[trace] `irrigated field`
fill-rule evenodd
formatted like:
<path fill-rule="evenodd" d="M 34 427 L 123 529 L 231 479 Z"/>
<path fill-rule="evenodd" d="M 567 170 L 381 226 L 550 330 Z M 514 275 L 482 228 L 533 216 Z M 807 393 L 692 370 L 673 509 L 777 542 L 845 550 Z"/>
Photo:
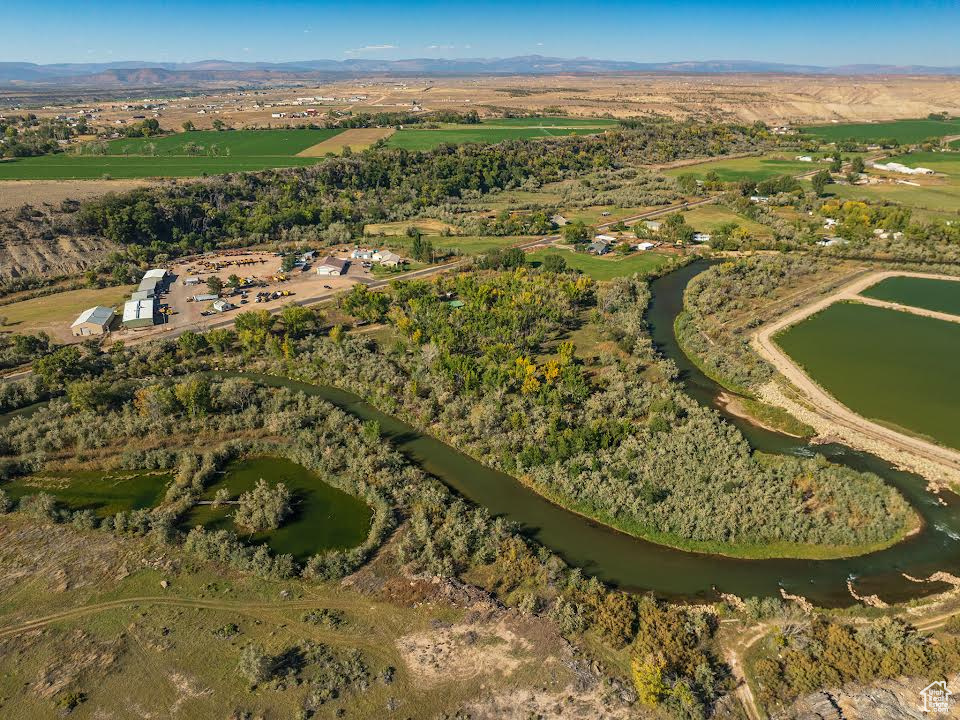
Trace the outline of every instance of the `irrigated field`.
<path fill-rule="evenodd" d="M 881 300 L 960 316 L 960 281 L 944 280 L 904 276 L 887 278 L 861 292 L 861 295 Z"/>
<path fill-rule="evenodd" d="M 960 324 L 852 302 L 835 304 L 779 334 L 775 340 L 805 371 L 813 380 L 850 409 L 868 419 L 933 439 L 954 448 L 960 448 L 960 423 L 956 422 L 960 398 L 960 386 L 956 372 L 956 358 L 960 356 Z"/>
<path fill-rule="evenodd" d="M 316 158 L 296 156 L 300 152 L 335 136 L 342 131 L 319 129 L 297 129 L 289 130 L 199 131 L 156 138 L 123 139 L 78 147 L 80 153 L 76 152 L 0 161 L 0 179 L 96 179 L 105 178 L 184 177 L 307 165 L 317 162 Z"/>
<path fill-rule="evenodd" d="M 670 260 L 670 256 L 662 253 L 648 251 L 635 253 L 624 257 L 602 257 L 566 251 L 550 250 L 544 250 L 530 253 L 527 258 L 536 264 L 542 261 L 548 254 L 559 255 L 565 260 L 568 266 L 591 276 L 594 280 L 603 281 L 618 277 L 647 272 L 654 270 L 667 264 Z"/>
<path fill-rule="evenodd" d="M 708 173 L 715 173 L 719 180 L 729 182 L 745 179 L 759 181 L 783 175 L 796 175 L 801 173 L 821 169 L 817 163 L 801 162 L 783 155 L 771 156 L 711 160 L 703 163 L 665 170 L 664 174 L 675 177 L 683 175 L 691 175 L 699 179 L 705 179 Z"/>
<path fill-rule="evenodd" d="M 394 133 L 394 128 L 359 128 L 349 129 L 338 133 L 333 136 L 305 149 L 297 154 L 301 157 L 322 157 L 329 153 L 340 154 L 344 147 L 348 147 L 354 152 L 366 149 L 378 142 L 387 138 Z"/>
<path fill-rule="evenodd" d="M 836 124 L 802 127 L 802 131 L 828 141 L 853 140 L 861 142 L 874 142 L 891 139 L 906 144 L 917 143 L 932 137 L 943 137 L 960 133 L 960 120 L 941 121 L 937 120 L 917 119 L 875 123 Z"/>
<path fill-rule="evenodd" d="M 616 119 L 606 118 L 562 117 L 519 117 L 517 118 L 495 118 L 482 121 L 483 125 L 490 126 L 521 128 L 533 128 L 537 127 L 550 128 L 600 128 L 615 127 L 619 124 Z"/>

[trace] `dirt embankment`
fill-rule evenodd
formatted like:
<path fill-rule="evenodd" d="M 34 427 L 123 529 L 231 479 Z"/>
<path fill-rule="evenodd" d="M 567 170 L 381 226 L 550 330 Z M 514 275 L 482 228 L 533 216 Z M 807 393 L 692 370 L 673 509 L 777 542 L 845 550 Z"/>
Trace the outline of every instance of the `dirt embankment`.
<path fill-rule="evenodd" d="M 957 280 L 948 276 L 897 271 L 880 271 L 861 276 L 833 293 L 785 315 L 755 332 L 750 341 L 754 349 L 780 372 L 799 393 L 799 397 L 792 398 L 775 382 L 770 382 L 760 390 L 762 401 L 782 407 L 799 419 L 815 428 L 821 437 L 837 438 L 853 447 L 876 454 L 904 468 L 921 474 L 932 481 L 960 487 L 960 452 L 916 437 L 910 436 L 866 419 L 847 408 L 816 384 L 772 339 L 777 333 L 839 301 L 850 300 L 864 301 L 858 294 L 865 289 L 888 277 L 905 276 Z M 910 312 L 935 317 L 943 314 L 910 307 Z M 894 304 L 871 300 L 870 304 L 882 304 L 888 307 L 903 308 Z"/>

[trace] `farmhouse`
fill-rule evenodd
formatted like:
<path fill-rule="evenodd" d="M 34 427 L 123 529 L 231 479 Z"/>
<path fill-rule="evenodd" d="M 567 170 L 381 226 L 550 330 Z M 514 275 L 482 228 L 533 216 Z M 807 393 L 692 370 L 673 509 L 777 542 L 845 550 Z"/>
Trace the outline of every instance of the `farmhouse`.
<path fill-rule="evenodd" d="M 603 255 L 610 252 L 610 244 L 604 240 L 596 240 L 588 246 L 588 252 L 598 255 Z"/>
<path fill-rule="evenodd" d="M 387 250 L 375 252 L 372 258 L 382 265 L 394 267 L 402 263 L 402 259 L 399 255 Z"/>
<path fill-rule="evenodd" d="M 109 331 L 109 326 L 111 321 L 114 316 L 114 312 L 112 308 L 104 306 L 95 306 L 84 311 L 71 325 L 71 331 L 74 336 L 79 336 L 102 335 Z"/>
<path fill-rule="evenodd" d="M 351 254 L 352 259 L 368 260 L 372 260 L 377 251 L 370 249 L 364 249 L 358 248 L 353 250 Z"/>
<path fill-rule="evenodd" d="M 155 323 L 155 300 L 130 300 L 125 303 L 122 319 L 122 322 L 125 328 L 135 329 L 153 326 Z"/>
<path fill-rule="evenodd" d="M 349 261 L 328 256 L 319 263 L 316 269 L 316 274 L 321 275 L 340 276 L 345 274 L 349 265 Z"/>

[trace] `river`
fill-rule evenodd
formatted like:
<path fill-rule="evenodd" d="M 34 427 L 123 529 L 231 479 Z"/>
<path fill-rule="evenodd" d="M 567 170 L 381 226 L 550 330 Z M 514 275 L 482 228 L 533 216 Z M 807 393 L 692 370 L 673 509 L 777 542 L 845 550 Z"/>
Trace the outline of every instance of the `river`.
<path fill-rule="evenodd" d="M 655 344 L 679 366 L 686 391 L 697 401 L 717 409 L 743 432 L 754 448 L 766 452 L 810 456 L 818 452 L 834 462 L 878 474 L 901 491 L 925 519 L 924 531 L 892 548 L 857 558 L 834 560 L 743 560 L 676 550 L 640 540 L 570 512 L 542 498 L 510 476 L 488 468 L 437 439 L 379 411 L 349 392 L 255 374 L 248 375 L 265 383 L 287 386 L 320 396 L 362 420 L 375 420 L 386 438 L 404 455 L 467 499 L 519 525 L 523 532 L 591 575 L 630 591 L 648 591 L 676 600 L 712 600 L 720 591 L 745 596 L 779 596 L 781 588 L 824 606 L 844 606 L 854 602 L 846 586 L 850 578 L 859 594 L 877 594 L 888 602 L 901 601 L 947 588 L 943 583 L 916 584 L 900 575 L 903 571 L 922 578 L 936 571 L 960 569 L 960 503 L 949 493 L 944 507 L 926 489 L 922 477 L 900 471 L 878 458 L 840 445 L 810 445 L 790 436 L 762 429 L 723 411 L 715 401 L 721 388 L 702 374 L 678 348 L 672 322 L 682 307 L 682 294 L 689 280 L 709 265 L 699 261 L 652 282 L 653 299 L 648 316 Z"/>
<path fill-rule="evenodd" d="M 919 476 L 897 470 L 879 458 L 839 445 L 811 445 L 789 436 L 760 428 L 724 412 L 715 401 L 721 388 L 695 368 L 678 347 L 672 324 L 682 305 L 683 292 L 690 279 L 709 266 L 700 260 L 652 282 L 653 299 L 648 315 L 654 341 L 664 355 L 675 360 L 687 392 L 699 402 L 715 408 L 740 429 L 757 451 L 807 456 L 817 453 L 854 469 L 874 472 L 899 489 L 924 518 L 923 531 L 892 548 L 856 558 L 833 560 L 745 560 L 675 550 L 629 536 L 557 506 L 520 484 L 512 477 L 486 467 L 444 443 L 380 411 L 349 392 L 255 373 L 233 373 L 273 386 L 284 386 L 323 398 L 361 420 L 376 420 L 384 437 L 413 462 L 465 498 L 519 525 L 523 532 L 561 556 L 565 561 L 604 581 L 631 591 L 649 591 L 674 600 L 714 600 L 721 591 L 742 596 L 779 596 L 781 589 L 823 606 L 846 606 L 854 602 L 846 586 L 850 578 L 859 594 L 876 594 L 888 602 L 902 601 L 947 588 L 944 583 L 915 583 L 902 576 L 903 571 L 920 578 L 941 570 L 957 572 L 960 567 L 960 500 L 946 492 L 946 506 L 925 490 L 925 481 Z"/>

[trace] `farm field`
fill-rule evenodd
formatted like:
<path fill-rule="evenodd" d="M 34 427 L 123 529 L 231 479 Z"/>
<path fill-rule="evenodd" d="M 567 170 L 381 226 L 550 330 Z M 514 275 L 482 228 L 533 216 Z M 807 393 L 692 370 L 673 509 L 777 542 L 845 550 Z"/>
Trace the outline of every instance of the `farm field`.
<path fill-rule="evenodd" d="M 34 333 L 40 330 L 47 330 L 55 325 L 70 324 L 83 310 L 96 305 L 103 305 L 115 308 L 127 299 L 134 286 L 115 286 L 98 289 L 82 289 L 53 294 L 0 306 L 0 316 L 5 318 L 4 328 L 18 332 Z"/>
<path fill-rule="evenodd" d="M 954 448 L 960 448 L 960 426 L 956 421 L 956 409 L 960 403 L 960 386 L 955 373 L 956 358 L 960 352 L 960 324 L 853 302 L 840 302 L 779 333 L 775 341 L 817 383 L 847 407 L 866 418 L 916 435 L 920 435 Z"/>
<path fill-rule="evenodd" d="M 366 539 L 372 512 L 362 501 L 329 485 L 304 467 L 282 458 L 257 457 L 235 462 L 227 468 L 221 480 L 207 488 L 201 500 L 212 501 L 218 489 L 227 488 L 234 500 L 242 493 L 253 489 L 257 481 L 262 478 L 272 484 L 283 482 L 293 495 L 293 515 L 278 530 L 255 535 L 250 539 L 254 542 L 266 542 L 276 553 L 289 553 L 301 561 L 325 549 L 354 547 Z M 195 505 L 188 516 L 184 527 L 204 526 L 209 529 L 229 529 L 243 535 L 242 529 L 234 527 L 231 517 L 233 506 Z"/>
<path fill-rule="evenodd" d="M 527 128 L 539 127 L 550 128 L 605 128 L 618 126 L 618 121 L 611 118 L 558 117 L 519 117 L 517 118 L 495 118 L 484 120 L 483 125 L 500 127 Z"/>
<path fill-rule="evenodd" d="M 937 120 L 917 119 L 915 120 L 900 120 L 888 122 L 835 124 L 800 127 L 801 131 L 828 141 L 851 140 L 862 142 L 874 142 L 887 139 L 892 139 L 905 144 L 918 143 L 928 138 L 960 134 L 960 119 L 943 121 Z"/>
<path fill-rule="evenodd" d="M 387 141 L 388 146 L 417 151 L 429 150 L 443 144 L 486 143 L 493 144 L 505 141 L 578 134 L 583 135 L 595 134 L 603 131 L 603 127 L 574 127 L 570 128 L 544 127 L 504 127 L 476 125 L 463 125 L 437 129 L 404 129 L 396 132 Z"/>
<path fill-rule="evenodd" d="M 425 234 L 439 234 L 445 230 L 456 232 L 456 227 L 444 221 L 432 218 L 418 219 L 383 223 L 371 223 L 364 226 L 364 236 L 404 236 L 409 228 L 416 228 Z"/>
<path fill-rule="evenodd" d="M 36 179 L 40 180 L 120 178 L 125 179 L 153 177 L 185 177 L 308 165 L 317 162 L 316 158 L 296 156 L 302 151 L 337 135 L 339 130 L 294 129 L 288 130 L 200 131 L 155 138 L 120 139 L 105 143 L 105 154 L 79 154 L 67 153 L 0 161 L 0 179 Z"/>
<path fill-rule="evenodd" d="M 712 204 L 697 207 L 682 213 L 686 222 L 696 230 L 700 232 L 712 232 L 718 227 L 726 223 L 735 223 L 757 237 L 771 237 L 773 233 L 771 229 L 749 218 L 740 215 L 728 209 Z"/>
<path fill-rule="evenodd" d="M 599 257 L 582 253 L 553 250 L 541 250 L 529 254 L 527 259 L 538 265 L 549 254 L 560 255 L 565 259 L 568 266 L 581 271 L 598 281 L 604 281 L 619 277 L 652 271 L 670 262 L 671 256 L 662 253 L 647 251 L 621 257 Z"/>
<path fill-rule="evenodd" d="M 895 183 L 871 185 L 829 185 L 826 192 L 845 199 L 854 199 L 883 200 L 933 211 L 954 212 L 960 210 L 960 153 L 944 152 L 917 152 L 892 157 L 888 160 L 914 167 L 918 166 L 927 167 L 942 175 L 933 177 L 929 176 L 904 176 L 900 179 L 913 184 Z"/>
<path fill-rule="evenodd" d="M 942 280 L 927 278 L 901 276 L 887 278 L 861 292 L 863 296 L 896 303 L 960 316 L 960 281 Z"/>
<path fill-rule="evenodd" d="M 379 141 L 387 138 L 394 133 L 394 128 L 358 128 L 348 129 L 337 133 L 331 137 L 305 149 L 298 153 L 298 157 L 322 157 L 329 153 L 340 154 L 345 146 L 355 152 L 365 150 Z"/>
<path fill-rule="evenodd" d="M 798 161 L 783 155 L 710 160 L 699 164 L 664 170 L 665 175 L 676 177 L 683 175 L 691 175 L 698 179 L 703 180 L 709 172 L 715 173 L 721 181 L 728 182 L 744 179 L 758 181 L 784 175 L 795 175 L 806 172 L 812 172 L 822 168 L 818 162 L 811 163 Z"/>
<path fill-rule="evenodd" d="M 91 510 L 100 517 L 112 516 L 119 512 L 153 507 L 160 499 L 173 476 L 162 472 L 112 472 L 95 470 L 33 475 L 16 479 L 2 486 L 11 498 L 17 499 L 42 492 L 52 494 L 57 501 L 73 510 Z"/>
<path fill-rule="evenodd" d="M 610 205 L 604 206 L 593 206 L 582 208 L 571 208 L 561 212 L 569 221 L 580 221 L 588 225 L 596 225 L 616 222 L 623 219 L 659 209 L 653 206 L 623 208 Z"/>

